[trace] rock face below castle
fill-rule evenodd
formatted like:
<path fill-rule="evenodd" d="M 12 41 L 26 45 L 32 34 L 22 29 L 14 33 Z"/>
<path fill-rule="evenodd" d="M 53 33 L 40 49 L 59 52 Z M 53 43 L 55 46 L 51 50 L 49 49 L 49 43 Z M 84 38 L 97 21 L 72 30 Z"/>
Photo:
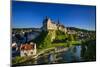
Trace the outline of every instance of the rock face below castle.
<path fill-rule="evenodd" d="M 53 30 L 58 30 L 62 31 L 66 33 L 67 32 L 67 28 L 63 25 L 60 24 L 59 21 L 57 23 L 53 22 L 50 18 L 46 17 L 43 22 L 43 25 L 42 30 L 46 31 Z"/>

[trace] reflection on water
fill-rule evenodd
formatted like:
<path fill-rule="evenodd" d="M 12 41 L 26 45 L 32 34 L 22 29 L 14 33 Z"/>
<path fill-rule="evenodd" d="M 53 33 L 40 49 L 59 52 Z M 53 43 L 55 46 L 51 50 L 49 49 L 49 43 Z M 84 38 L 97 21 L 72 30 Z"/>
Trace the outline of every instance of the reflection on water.
<path fill-rule="evenodd" d="M 32 59 L 26 62 L 23 63 L 26 64 L 44 64 L 59 63 L 66 63 L 73 62 L 88 61 L 94 61 L 96 58 L 96 45 L 92 42 L 90 42 L 89 44 L 88 42 L 88 46 L 85 42 L 86 45 L 80 45 L 68 47 L 65 49 L 69 49 L 68 50 L 61 52 L 57 53 L 56 54 L 54 50 L 54 52 L 51 51 L 48 53 L 43 54 L 34 59 Z"/>
<path fill-rule="evenodd" d="M 69 50 L 64 52 L 63 56 L 62 56 L 64 61 L 66 62 L 70 62 L 81 61 L 81 46 L 71 46 L 73 47 L 69 48 Z"/>
<path fill-rule="evenodd" d="M 58 63 L 72 62 L 79 61 L 81 61 L 81 46 L 71 46 L 73 47 L 69 47 L 69 49 L 67 48 L 65 48 L 69 50 L 58 53 L 54 53 L 54 52 L 42 55 L 37 58 L 26 62 L 25 65 L 27 62 L 27 64 L 31 63 L 29 64 L 45 64 Z M 34 62 L 34 60 L 35 60 L 35 61 Z"/>

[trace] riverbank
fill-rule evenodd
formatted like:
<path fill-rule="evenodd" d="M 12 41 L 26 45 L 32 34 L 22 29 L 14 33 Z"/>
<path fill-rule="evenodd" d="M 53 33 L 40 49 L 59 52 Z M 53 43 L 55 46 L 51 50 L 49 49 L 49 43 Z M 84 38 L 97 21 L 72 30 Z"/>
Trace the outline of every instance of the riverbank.
<path fill-rule="evenodd" d="M 53 61 L 54 60 L 53 62 L 56 63 L 58 63 L 61 59 L 62 61 L 62 57 L 59 57 L 63 55 L 63 53 L 68 52 L 73 49 L 74 49 L 73 46 L 69 46 L 71 47 L 63 47 L 51 48 L 45 49 L 45 50 L 40 52 L 40 53 L 35 56 L 26 57 L 25 59 L 28 59 L 24 61 L 19 63 L 13 64 L 16 65 L 20 65 L 31 64 L 35 65 L 34 64 L 49 63 L 50 62 L 46 60 L 50 60 L 48 59 L 49 55 L 53 55 L 54 57 Z M 69 55 L 69 52 L 68 54 L 71 58 L 72 56 Z M 45 61 L 44 59 L 45 57 Z M 65 55 L 66 55 L 66 54 L 65 53 Z M 59 55 L 59 56 L 58 57 L 58 55 Z M 57 61 L 58 62 L 56 62 L 56 61 Z"/>
<path fill-rule="evenodd" d="M 71 46 L 77 46 L 77 44 L 79 45 L 80 43 L 82 47 L 81 47 L 83 51 L 82 51 L 82 55 L 83 53 L 85 54 L 84 51 L 85 48 L 83 48 L 87 46 L 88 47 L 88 44 L 92 43 L 91 44 L 95 44 L 90 41 L 86 41 L 87 43 L 84 43 L 82 44 L 82 42 L 75 42 L 74 40 L 73 42 L 70 42 L 72 45 L 69 44 L 69 43 L 54 43 L 49 45 L 47 48 L 44 48 L 44 49 L 38 49 L 38 51 L 37 51 L 38 53 L 36 55 L 33 56 L 21 57 L 19 56 L 15 58 L 12 62 L 13 62 L 13 65 L 16 65 L 16 64 L 21 64 L 28 61 L 31 61 L 31 60 L 33 61 L 34 60 L 35 61 L 36 59 L 40 57 L 43 57 L 44 54 L 47 55 L 51 53 L 55 53 L 56 54 L 56 53 L 61 53 L 61 52 L 67 51 Z M 88 49 L 89 49 L 88 52 L 90 53 L 90 50 L 92 47 L 90 48 L 90 45 Z M 87 51 L 86 51 L 86 54 L 87 54 Z M 86 46 L 84 45 L 87 44 Z M 90 42 L 90 43 L 89 42 Z M 69 46 L 68 45 L 69 45 Z M 95 51 L 94 52 L 95 52 Z M 94 57 L 94 56 L 93 57 Z"/>
<path fill-rule="evenodd" d="M 13 64 L 23 63 L 24 62 L 30 59 L 32 59 L 36 58 L 40 55 L 45 53 L 49 53 L 51 51 L 55 51 L 55 53 L 58 52 L 61 52 L 67 49 L 64 49 L 69 47 L 69 45 L 72 46 L 70 44 L 75 43 L 73 44 L 77 44 L 79 43 L 74 41 L 69 44 L 67 41 L 67 43 L 53 43 L 46 47 L 47 48 L 37 49 L 37 54 L 33 56 L 26 56 L 24 57 L 16 56 L 15 59 L 12 60 Z M 63 48 L 62 49 L 62 47 L 63 47 Z M 59 50 L 60 51 L 58 51 L 58 50 Z"/>

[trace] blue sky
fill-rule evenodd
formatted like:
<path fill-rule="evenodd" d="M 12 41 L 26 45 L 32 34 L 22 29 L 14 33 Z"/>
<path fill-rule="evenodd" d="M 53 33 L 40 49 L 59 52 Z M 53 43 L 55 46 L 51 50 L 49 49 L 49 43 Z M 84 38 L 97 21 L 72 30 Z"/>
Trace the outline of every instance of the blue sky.
<path fill-rule="evenodd" d="M 46 16 L 50 17 L 53 21 L 58 21 L 59 18 L 61 24 L 65 25 L 67 27 L 74 27 L 86 29 L 91 30 L 95 30 L 96 16 L 96 7 L 94 6 L 87 6 L 83 5 L 85 6 L 80 5 L 62 4 L 55 4 L 45 3 L 29 2 L 13 1 L 12 4 L 12 27 L 15 28 L 29 28 L 31 27 L 40 28 L 42 25 L 43 20 L 45 17 Z"/>

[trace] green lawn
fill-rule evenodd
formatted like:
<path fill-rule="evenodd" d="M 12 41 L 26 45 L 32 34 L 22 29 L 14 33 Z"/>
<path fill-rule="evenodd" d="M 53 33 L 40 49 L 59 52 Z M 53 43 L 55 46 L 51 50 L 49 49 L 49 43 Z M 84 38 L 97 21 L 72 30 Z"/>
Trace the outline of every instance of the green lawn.
<path fill-rule="evenodd" d="M 56 39 L 61 40 L 65 39 L 67 37 L 64 35 L 58 35 L 56 38 Z"/>

